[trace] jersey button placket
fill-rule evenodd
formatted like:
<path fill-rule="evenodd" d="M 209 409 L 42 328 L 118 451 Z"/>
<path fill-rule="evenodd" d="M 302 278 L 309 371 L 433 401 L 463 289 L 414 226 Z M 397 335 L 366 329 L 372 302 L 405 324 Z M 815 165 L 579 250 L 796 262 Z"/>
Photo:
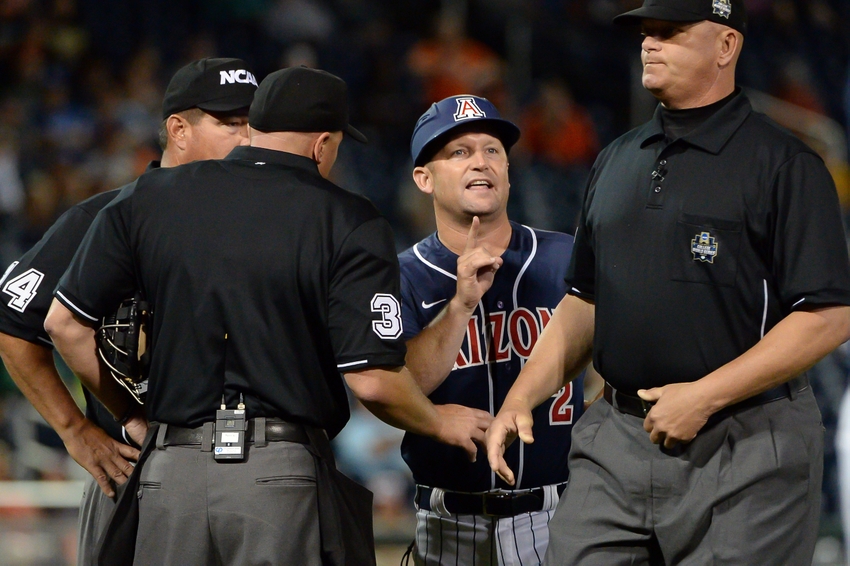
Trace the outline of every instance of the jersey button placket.
<path fill-rule="evenodd" d="M 651 208 L 663 208 L 665 190 L 664 187 L 665 176 L 667 175 L 667 160 L 663 158 L 659 158 L 656 162 L 654 170 L 651 172 L 650 189 L 647 206 Z"/>

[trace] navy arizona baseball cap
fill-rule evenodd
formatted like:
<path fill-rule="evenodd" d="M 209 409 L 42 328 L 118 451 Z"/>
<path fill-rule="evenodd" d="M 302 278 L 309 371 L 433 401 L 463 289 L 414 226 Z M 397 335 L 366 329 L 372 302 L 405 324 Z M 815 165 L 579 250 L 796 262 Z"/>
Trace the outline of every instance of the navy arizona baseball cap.
<path fill-rule="evenodd" d="M 270 74 L 261 82 L 249 112 L 249 126 L 263 132 L 329 132 L 342 131 L 361 143 L 367 143 L 367 137 L 349 124 L 349 115 L 347 86 L 344 80 L 326 71 L 301 66 L 281 69 Z"/>
<path fill-rule="evenodd" d="M 169 83 L 163 101 L 163 119 L 167 119 L 170 115 L 192 108 L 199 108 L 205 111 L 222 112 L 231 112 L 250 106 L 258 85 L 256 78 L 245 61 L 233 58 L 206 58 L 192 62 L 176 72 Z"/>
<path fill-rule="evenodd" d="M 415 166 L 421 166 L 432 157 L 448 133 L 459 127 L 473 122 L 489 131 L 493 131 L 503 144 L 507 152 L 516 143 L 520 136 L 520 130 L 515 124 L 501 117 L 495 106 L 487 99 L 471 95 L 456 95 L 434 103 L 419 119 L 412 134 L 410 150 Z"/>
<path fill-rule="evenodd" d="M 616 16 L 613 20 L 615 24 L 638 24 L 644 19 L 681 22 L 696 22 L 706 20 L 726 25 L 745 35 L 747 26 L 747 18 L 743 0 L 645 0 L 642 7 Z"/>

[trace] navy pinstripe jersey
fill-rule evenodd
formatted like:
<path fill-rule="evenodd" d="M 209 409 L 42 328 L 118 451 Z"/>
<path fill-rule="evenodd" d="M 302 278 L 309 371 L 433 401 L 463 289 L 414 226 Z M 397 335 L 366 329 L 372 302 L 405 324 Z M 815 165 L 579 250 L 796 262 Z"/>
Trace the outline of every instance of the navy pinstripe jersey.
<path fill-rule="evenodd" d="M 496 413 L 557 305 L 566 293 L 565 275 L 572 251 L 573 237 L 562 233 L 542 231 L 511 222 L 513 231 L 509 246 L 502 256 L 504 263 L 495 276 L 493 285 L 483 297 L 470 320 L 465 338 L 451 374 L 429 397 L 436 404 L 459 404 Z M 518 478 L 514 490 L 565 482 L 568 477 L 567 459 L 572 425 L 581 415 L 583 408 L 582 379 L 577 379 L 533 411 L 535 443 L 529 445 L 516 441 L 506 450 L 505 459 Z M 456 269 L 458 256 L 444 246 L 435 233 L 399 255 L 401 278 L 403 338 L 408 341 L 429 324 L 456 293 Z M 417 483 L 451 490 L 473 492 L 509 487 L 492 474 L 482 448 L 475 463 L 470 463 L 464 450 L 442 444 L 425 437 L 407 433 L 402 444 L 402 453 Z M 481 323 L 489 319 L 489 330 Z"/>

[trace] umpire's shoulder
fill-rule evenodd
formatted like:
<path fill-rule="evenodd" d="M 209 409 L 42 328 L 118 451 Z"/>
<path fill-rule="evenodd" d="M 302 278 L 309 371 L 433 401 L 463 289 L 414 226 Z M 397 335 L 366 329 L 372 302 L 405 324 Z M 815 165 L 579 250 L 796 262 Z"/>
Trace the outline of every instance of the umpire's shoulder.
<path fill-rule="evenodd" d="M 99 211 L 115 200 L 123 187 L 94 195 L 76 204 L 63 213 L 45 233 L 42 239 L 42 243 L 55 237 L 66 239 L 72 237 L 79 240 L 88 228 Z"/>
<path fill-rule="evenodd" d="M 654 118 L 624 133 L 616 138 L 600 151 L 599 157 L 608 154 L 616 154 L 625 148 L 632 149 L 635 145 L 639 145 L 645 140 L 658 133 L 657 129 L 658 127 Z"/>
<path fill-rule="evenodd" d="M 339 228 L 353 230 L 367 222 L 378 219 L 388 223 L 385 218 L 373 203 L 366 197 L 341 187 L 326 179 L 314 179 L 310 188 L 310 201 L 317 211 L 324 209 L 335 219 L 335 223 L 340 224 Z"/>
<path fill-rule="evenodd" d="M 94 195 L 72 207 L 69 211 L 76 209 L 86 215 L 93 217 L 103 208 L 113 201 L 127 185 Z"/>
<path fill-rule="evenodd" d="M 191 178 L 197 176 L 199 171 L 206 169 L 212 169 L 214 161 L 210 160 L 207 161 L 197 161 L 175 166 L 154 168 L 149 170 L 144 173 L 134 182 L 124 187 L 124 192 L 128 192 L 141 193 L 150 191 L 165 190 L 169 190 L 176 186 L 181 182 L 185 183 Z"/>
<path fill-rule="evenodd" d="M 744 123 L 742 127 L 747 134 L 746 139 L 758 140 L 758 144 L 750 144 L 754 151 L 769 151 L 782 162 L 802 153 L 811 154 L 822 160 L 820 155 L 792 132 L 766 115 L 753 110 L 748 118 Z"/>
<path fill-rule="evenodd" d="M 174 186 L 175 179 L 179 176 L 179 169 L 185 166 L 179 166 L 177 167 L 164 167 L 151 169 L 145 172 L 138 178 L 117 190 L 117 195 L 110 204 L 114 207 L 117 206 L 127 206 L 127 204 L 136 200 L 141 196 L 145 196 L 149 195 L 155 198 L 170 187 Z"/>

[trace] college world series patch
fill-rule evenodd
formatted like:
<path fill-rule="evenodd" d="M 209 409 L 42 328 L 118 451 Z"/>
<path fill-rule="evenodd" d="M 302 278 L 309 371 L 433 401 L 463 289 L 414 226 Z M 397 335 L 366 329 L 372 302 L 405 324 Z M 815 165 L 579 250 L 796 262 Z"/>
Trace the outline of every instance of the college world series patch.
<path fill-rule="evenodd" d="M 691 242 L 691 249 L 694 261 L 700 261 L 709 263 L 713 263 L 714 259 L 718 252 L 718 245 L 715 237 L 711 236 L 709 232 L 700 232 Z"/>
<path fill-rule="evenodd" d="M 732 8 L 730 0 L 713 0 L 712 5 L 713 9 L 713 13 L 722 17 L 728 19 L 731 13 Z"/>

